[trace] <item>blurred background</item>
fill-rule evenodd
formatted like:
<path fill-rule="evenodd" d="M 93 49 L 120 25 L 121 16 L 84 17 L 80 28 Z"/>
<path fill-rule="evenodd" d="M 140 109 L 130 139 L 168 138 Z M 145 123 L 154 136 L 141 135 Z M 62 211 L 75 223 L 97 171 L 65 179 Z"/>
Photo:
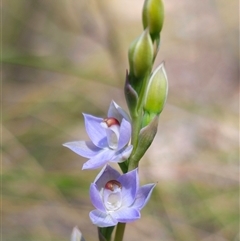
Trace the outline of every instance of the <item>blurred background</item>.
<path fill-rule="evenodd" d="M 82 112 L 104 117 L 111 101 L 114 100 L 127 110 L 123 92 L 125 72 L 128 67 L 127 52 L 129 44 L 142 33 L 141 14 L 143 0 L 33 0 L 5 0 L 2 4 L 2 69 L 3 104 L 2 134 L 2 241 L 58 241 L 69 240 L 72 229 L 76 224 L 81 230 L 87 241 L 97 240 L 97 229 L 89 220 L 88 214 L 93 208 L 90 202 L 88 191 L 89 185 L 100 170 L 88 171 L 81 170 L 84 159 L 61 145 L 65 142 L 88 138 L 84 128 Z M 190 0 L 165 0 L 165 21 L 161 37 L 161 46 L 155 67 L 165 60 L 169 83 L 169 94 L 166 106 L 160 117 L 158 134 L 140 164 L 141 184 L 159 182 L 149 203 L 142 211 L 142 219 L 126 226 L 125 241 L 144 240 L 163 241 L 239 241 L 239 194 L 238 190 L 239 170 L 238 109 L 239 101 L 239 47 L 238 30 L 239 1 L 211 0 L 194 1 Z"/>

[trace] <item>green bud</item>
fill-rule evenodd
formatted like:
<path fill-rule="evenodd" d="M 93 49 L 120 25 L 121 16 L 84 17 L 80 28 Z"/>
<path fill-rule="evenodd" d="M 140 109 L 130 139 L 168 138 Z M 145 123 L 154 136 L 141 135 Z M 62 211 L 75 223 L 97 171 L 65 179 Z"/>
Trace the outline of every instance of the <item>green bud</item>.
<path fill-rule="evenodd" d="M 160 31 L 161 32 L 164 20 L 164 4 L 163 6 L 162 0 L 145 0 L 142 13 L 142 18 L 144 29 L 149 28 L 149 31 L 151 35 L 159 35 Z"/>
<path fill-rule="evenodd" d="M 150 124 L 152 120 L 157 116 L 159 116 L 158 114 L 151 112 L 153 113 L 149 113 L 149 112 L 145 110 L 142 117 L 142 128 L 148 125 L 149 125 L 149 122 Z"/>
<path fill-rule="evenodd" d="M 133 76 L 138 78 L 142 77 L 152 68 L 153 56 L 153 46 L 151 38 L 149 34 L 148 29 L 146 29 L 141 35 L 140 37 L 133 41 L 129 48 L 128 54 L 130 69 L 130 75 L 134 75 Z"/>
<path fill-rule="evenodd" d="M 164 63 L 162 63 L 153 73 L 148 83 L 144 102 L 144 110 L 149 113 L 148 114 L 149 118 L 152 119 L 153 115 L 157 114 L 157 115 L 161 113 L 165 104 L 167 98 L 168 88 L 168 82 L 166 72 L 164 67 Z"/>

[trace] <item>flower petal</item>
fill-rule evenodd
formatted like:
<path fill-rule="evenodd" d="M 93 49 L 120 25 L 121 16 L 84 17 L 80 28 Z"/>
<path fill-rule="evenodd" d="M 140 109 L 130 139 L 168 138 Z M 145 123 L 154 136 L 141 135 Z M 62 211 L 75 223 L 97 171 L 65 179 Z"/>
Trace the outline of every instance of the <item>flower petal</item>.
<path fill-rule="evenodd" d="M 111 216 L 119 222 L 127 223 L 130 222 L 134 221 L 140 218 L 141 216 L 141 215 L 138 209 L 132 208 L 133 207 L 128 208 L 129 207 L 125 208 L 122 208 L 112 213 L 111 212 Z"/>
<path fill-rule="evenodd" d="M 85 114 L 83 114 L 84 116 L 86 130 L 89 137 L 94 144 L 95 145 L 100 148 L 103 148 L 108 146 L 107 142 L 106 133 L 105 129 L 101 126 L 101 122 L 104 120 L 101 118 L 99 118 L 91 115 Z"/>
<path fill-rule="evenodd" d="M 76 227 L 74 227 L 71 235 L 71 241 L 85 241 L 85 240 L 80 230 Z"/>
<path fill-rule="evenodd" d="M 120 132 L 119 130 L 120 134 L 118 144 L 118 150 L 122 149 L 125 146 L 129 143 L 131 136 L 131 123 L 127 121 L 124 119 L 123 119 L 120 126 Z"/>
<path fill-rule="evenodd" d="M 101 149 L 97 147 L 90 141 L 73 141 L 75 142 L 71 142 L 65 143 L 62 145 L 70 149 L 74 152 L 81 156 L 88 158 L 90 158 L 98 154 L 101 150 Z"/>
<path fill-rule="evenodd" d="M 112 117 L 116 118 L 120 123 L 122 120 L 122 118 L 124 118 L 128 121 L 131 122 L 130 118 L 126 111 L 124 110 L 118 105 L 113 101 L 112 101 L 109 108 L 108 113 L 108 117 Z"/>
<path fill-rule="evenodd" d="M 119 144 L 118 145 L 119 141 L 119 126 L 115 126 L 117 125 L 111 127 L 107 129 L 106 130 L 106 134 L 108 142 L 108 144 L 109 148 L 113 149 L 117 149 Z"/>
<path fill-rule="evenodd" d="M 97 186 L 99 191 L 102 188 L 104 188 L 106 183 L 111 180 L 117 180 L 120 175 L 120 173 L 111 167 L 112 166 L 106 165 L 97 176 L 94 182 Z"/>
<path fill-rule="evenodd" d="M 100 194 L 96 184 L 92 183 L 90 186 L 90 197 L 91 201 L 95 208 L 103 212 L 106 212 L 105 206 L 104 206 L 101 195 Z"/>
<path fill-rule="evenodd" d="M 122 206 L 127 207 L 129 207 L 134 202 L 136 195 L 138 187 L 138 169 L 134 169 L 134 170 L 120 176 L 117 181 L 118 181 L 121 183 L 122 187 Z"/>
<path fill-rule="evenodd" d="M 82 169 L 96 169 L 104 165 L 114 156 L 114 152 L 113 150 L 105 149 L 106 150 L 102 149 L 96 156 L 94 156 L 86 162 L 84 164 Z"/>
<path fill-rule="evenodd" d="M 89 213 L 89 216 L 92 222 L 99 227 L 104 227 L 115 226 L 117 224 L 117 220 L 113 218 L 108 214 L 104 212 L 102 212 L 98 210 L 94 210 Z"/>
<path fill-rule="evenodd" d="M 153 183 L 154 184 L 149 184 L 145 185 L 140 188 L 139 188 L 137 193 L 136 198 L 133 205 L 131 205 L 135 208 L 138 208 L 139 210 L 143 208 L 145 206 L 149 199 L 153 190 L 153 188 L 157 185 Z"/>
<path fill-rule="evenodd" d="M 117 152 L 115 152 L 115 154 L 111 159 L 110 161 L 113 162 L 122 162 L 126 160 L 127 160 L 131 153 L 133 149 L 133 146 L 131 145 L 129 146 L 128 147 L 121 150 Z"/>

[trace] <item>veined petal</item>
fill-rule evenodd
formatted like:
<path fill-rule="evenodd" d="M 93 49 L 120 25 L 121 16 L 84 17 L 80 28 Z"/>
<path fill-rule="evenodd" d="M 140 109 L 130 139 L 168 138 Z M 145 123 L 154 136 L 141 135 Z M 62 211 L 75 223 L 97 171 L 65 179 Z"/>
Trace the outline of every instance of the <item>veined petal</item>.
<path fill-rule="evenodd" d="M 84 116 L 86 130 L 89 137 L 94 144 L 95 145 L 100 148 L 103 148 L 108 146 L 107 142 L 106 133 L 105 129 L 101 126 L 101 122 L 104 120 L 101 118 L 99 118 L 91 115 L 85 114 L 83 114 Z"/>
<path fill-rule="evenodd" d="M 129 143 L 131 136 L 131 123 L 127 121 L 124 119 L 123 119 L 120 126 L 120 131 L 118 132 L 120 132 L 118 144 L 118 150 L 122 149 L 125 146 Z"/>
<path fill-rule="evenodd" d="M 90 141 L 75 141 L 71 142 L 65 143 L 62 145 L 70 149 L 74 152 L 81 156 L 88 158 L 90 158 L 98 154 L 101 150 L 101 149 L 97 147 Z"/>
<path fill-rule="evenodd" d="M 134 221 L 140 218 L 141 216 L 139 210 L 131 207 L 124 207 L 112 213 L 111 212 L 111 216 L 119 222 L 126 223 Z"/>
<path fill-rule="evenodd" d="M 130 146 L 126 146 L 128 147 L 122 149 L 122 150 L 115 152 L 115 154 L 110 161 L 113 162 L 122 162 L 126 160 L 127 160 L 131 153 L 133 149 L 133 147 L 131 144 Z"/>
<path fill-rule="evenodd" d="M 117 180 L 120 175 L 120 173 L 111 167 L 112 166 L 106 165 L 97 176 L 94 182 L 94 184 L 95 182 L 98 188 L 98 190 L 101 190 L 101 188 L 104 188 L 106 183 L 111 180 Z"/>
<path fill-rule="evenodd" d="M 82 169 L 96 169 L 104 165 L 113 157 L 114 153 L 114 151 L 109 149 L 103 149 L 95 156 L 94 156 L 86 162 L 84 164 Z"/>
<path fill-rule="evenodd" d="M 153 190 L 153 188 L 157 185 L 153 183 L 154 184 L 149 184 L 145 185 L 138 189 L 138 190 L 135 201 L 132 206 L 135 208 L 141 209 L 145 206 L 149 199 Z"/>
<path fill-rule="evenodd" d="M 121 122 L 123 117 L 119 112 L 117 109 L 117 107 L 120 107 L 113 101 L 111 101 L 108 111 L 108 117 L 112 117 L 116 118 L 119 122 Z"/>
<path fill-rule="evenodd" d="M 90 197 L 91 201 L 95 208 L 103 212 L 106 212 L 106 210 L 103 203 L 102 198 L 100 194 L 96 184 L 92 183 L 90 186 Z"/>
<path fill-rule="evenodd" d="M 131 206 L 135 199 L 138 187 L 138 170 L 136 169 L 133 170 L 120 176 L 117 181 L 118 181 L 121 183 L 122 187 L 122 206 L 126 207 Z"/>
<path fill-rule="evenodd" d="M 90 212 L 89 216 L 92 222 L 99 227 L 104 227 L 115 226 L 117 224 L 117 220 L 116 219 L 112 217 L 108 214 L 104 212 L 102 212 L 98 210 L 94 210 Z"/>

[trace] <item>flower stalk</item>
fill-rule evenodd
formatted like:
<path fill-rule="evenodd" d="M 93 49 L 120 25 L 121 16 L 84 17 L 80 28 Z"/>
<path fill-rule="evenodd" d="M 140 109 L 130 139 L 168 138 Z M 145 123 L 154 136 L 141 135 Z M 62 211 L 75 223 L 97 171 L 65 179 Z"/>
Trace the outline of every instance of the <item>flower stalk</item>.
<path fill-rule="evenodd" d="M 114 241 L 122 241 L 123 239 L 125 229 L 126 223 L 118 223 L 117 226 L 115 236 Z"/>
<path fill-rule="evenodd" d="M 129 109 L 129 114 L 113 101 L 111 103 L 105 117 L 98 117 L 83 113 L 86 130 L 90 140 L 81 140 L 64 143 L 64 146 L 81 156 L 88 158 L 81 169 L 97 169 L 103 167 L 90 186 L 90 199 L 95 209 L 89 213 L 89 217 L 93 223 L 98 227 L 98 237 L 99 241 L 111 241 L 114 229 L 116 226 L 114 241 L 123 241 L 124 232 L 127 223 L 139 220 L 141 216 L 140 211 L 147 203 L 156 184 L 152 183 L 141 186 L 139 186 L 139 163 L 145 153 L 151 144 L 157 132 L 159 117 L 164 107 L 166 101 L 168 89 L 168 82 L 166 73 L 163 63 L 152 73 L 153 66 L 160 47 L 160 34 L 162 29 L 164 18 L 164 10 L 162 0 L 145 0 L 142 13 L 143 31 L 138 38 L 131 43 L 128 51 L 129 71 L 127 71 L 124 89 L 125 98 Z M 80 233 L 75 229 L 71 240 L 79 241 Z M 121 173 L 109 165 L 111 163 L 118 163 Z"/>

